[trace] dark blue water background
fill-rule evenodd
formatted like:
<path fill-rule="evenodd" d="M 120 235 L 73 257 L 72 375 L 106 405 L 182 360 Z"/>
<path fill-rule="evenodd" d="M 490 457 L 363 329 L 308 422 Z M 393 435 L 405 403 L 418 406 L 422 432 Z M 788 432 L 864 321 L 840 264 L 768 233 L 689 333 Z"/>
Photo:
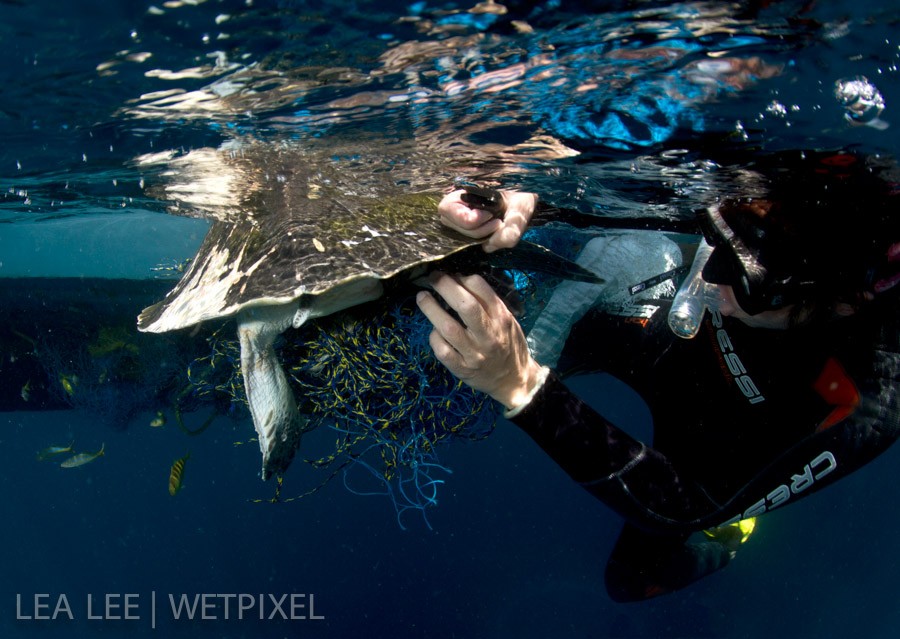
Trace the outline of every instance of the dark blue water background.
<path fill-rule="evenodd" d="M 440 189 L 454 177 L 495 176 L 607 214 L 679 216 L 709 184 L 703 166 L 679 164 L 672 150 L 696 144 L 711 132 L 769 149 L 857 145 L 867 152 L 895 154 L 900 148 L 895 110 L 900 97 L 896 2 L 783 3 L 755 12 L 727 3 L 684 4 L 660 11 L 656 3 L 519 3 L 505 16 L 468 12 L 466 3 L 224 1 L 159 3 L 80 0 L 76 4 L 0 2 L 0 277 L 97 277 L 147 279 L 194 253 L 206 222 L 169 216 L 151 188 L 165 181 L 165 164 L 141 164 L 146 154 L 214 147 L 237 138 L 311 145 L 325 162 L 331 145 L 356 139 L 364 156 L 409 139 L 422 145 L 416 179 Z M 253 433 L 249 420 L 220 419 L 200 437 L 189 437 L 171 425 L 151 429 L 149 411 L 117 425 L 81 409 L 0 414 L 0 473 L 5 494 L 0 542 L 0 636 L 7 637 L 708 637 L 895 637 L 900 630 L 895 450 L 839 485 L 762 519 L 759 531 L 729 568 L 680 593 L 642 604 L 616 606 L 603 591 L 602 570 L 621 522 L 580 490 L 521 433 L 503 421 L 486 441 L 448 445 L 440 461 L 453 470 L 429 514 L 432 530 L 412 512 L 401 529 L 387 498 L 354 496 L 335 481 L 311 497 L 284 505 L 250 503 L 272 492 L 258 477 L 259 454 L 254 444 L 235 446 Z M 173 620 L 168 595 L 254 592 L 265 597 L 293 592 L 314 595 L 316 620 Z M 885 96 L 887 129 L 849 124 L 832 93 L 836 79 L 867 76 Z M 714 51 L 721 57 L 760 58 L 782 73 L 732 88 L 691 81 L 690 66 Z M 645 411 L 611 380 L 596 377 L 578 381 L 621 424 L 644 436 L 650 429 Z M 106 456 L 78 470 L 35 461 L 36 450 L 74 440 L 81 451 L 106 447 Z M 130 593 L 138 594 L 137 620 L 87 620 L 86 599 Z M 520 151 L 498 164 L 499 151 L 537 136 L 597 158 L 593 163 Z M 76 620 L 19 620 L 34 613 L 34 594 L 46 592 L 51 609 L 64 593 Z M 170 464 L 190 450 L 184 489 L 173 499 L 166 492 Z M 286 494 L 314 485 L 298 466 L 286 484 Z M 491 71 L 511 71 L 510 87 L 484 80 Z M 617 129 L 609 113 L 631 113 L 631 128 Z M 157 628 L 151 627 L 149 602 L 158 596 Z M 516 28 L 512 18 L 530 22 L 532 34 Z"/>

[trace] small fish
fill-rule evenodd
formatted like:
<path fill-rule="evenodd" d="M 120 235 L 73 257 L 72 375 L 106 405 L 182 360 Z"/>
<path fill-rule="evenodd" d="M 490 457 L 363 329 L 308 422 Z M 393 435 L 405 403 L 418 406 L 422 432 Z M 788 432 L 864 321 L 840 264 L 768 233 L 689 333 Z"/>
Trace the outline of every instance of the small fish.
<path fill-rule="evenodd" d="M 190 456 L 189 452 L 183 457 L 176 460 L 172 465 L 169 476 L 168 489 L 170 495 L 174 496 L 181 490 L 185 465 Z"/>
<path fill-rule="evenodd" d="M 159 274 L 154 277 L 160 278 L 176 275 L 183 274 L 194 258 L 188 258 L 183 261 L 179 262 L 173 260 L 164 264 L 159 264 L 149 270 Z"/>
<path fill-rule="evenodd" d="M 23 401 L 27 402 L 30 400 L 31 388 L 31 380 L 29 379 L 23 386 L 20 391 L 20 395 Z"/>
<path fill-rule="evenodd" d="M 150 421 L 150 426 L 154 428 L 158 428 L 164 426 L 166 423 L 166 419 L 165 414 L 161 411 L 157 411 L 156 415 L 157 416 Z"/>
<path fill-rule="evenodd" d="M 102 444 L 100 450 L 95 453 L 79 453 L 63 461 L 60 465 L 63 468 L 73 468 L 82 466 L 95 460 L 99 457 L 105 455 L 105 444 Z"/>
<path fill-rule="evenodd" d="M 68 397 L 74 397 L 76 387 L 79 381 L 77 375 L 65 375 L 61 374 L 59 377 L 60 384 Z"/>
<path fill-rule="evenodd" d="M 37 453 L 37 459 L 40 461 L 44 461 L 52 457 L 62 454 L 73 452 L 74 441 L 65 447 L 61 446 L 51 446 L 42 450 Z"/>

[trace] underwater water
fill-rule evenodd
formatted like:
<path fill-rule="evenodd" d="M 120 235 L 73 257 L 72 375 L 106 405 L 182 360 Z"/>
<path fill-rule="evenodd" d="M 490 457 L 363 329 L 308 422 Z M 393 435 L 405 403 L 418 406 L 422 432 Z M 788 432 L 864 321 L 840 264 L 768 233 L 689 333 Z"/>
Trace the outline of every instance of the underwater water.
<path fill-rule="evenodd" d="M 706 156 L 717 145 L 753 150 L 853 147 L 869 154 L 900 154 L 898 2 L 465 2 L 186 0 L 159 2 L 0 2 L 0 398 L 0 474 L 5 494 L 0 544 L 0 637 L 518 637 L 895 637 L 900 629 L 895 475 L 896 449 L 824 492 L 769 514 L 730 567 L 670 596 L 624 607 L 608 600 L 602 570 L 622 522 L 573 483 L 528 437 L 500 419 L 490 436 L 444 440 L 431 457 L 437 503 L 398 514 L 390 495 L 365 496 L 367 473 L 339 474 L 319 488 L 330 472 L 295 463 L 284 480 L 282 503 L 269 503 L 276 487 L 259 479 L 259 453 L 249 415 L 227 404 L 196 400 L 178 425 L 170 399 L 184 388 L 188 367 L 211 352 L 207 335 L 138 335 L 134 318 L 173 286 L 210 226 L 266 204 L 269 165 L 238 172 L 230 160 L 254 157 L 252 149 L 269 149 L 331 198 L 388 198 L 447 189 L 456 180 L 523 187 L 596 218 L 686 219 L 698 201 L 723 188 Z M 593 375 L 573 380 L 621 426 L 645 438 L 651 429 L 646 409 L 613 379 Z M 881 96 L 869 106 L 842 102 L 835 89 L 848 81 L 864 82 Z M 310 456 L 328 456 L 337 435 L 323 427 L 310 436 Z M 174 461 L 185 458 L 182 483 L 174 496 L 167 490 Z M 74 443 L 73 450 L 38 461 L 37 452 Z M 75 452 L 90 454 L 79 468 L 58 466 Z M 578 234 L 559 231 L 557 249 Z"/>

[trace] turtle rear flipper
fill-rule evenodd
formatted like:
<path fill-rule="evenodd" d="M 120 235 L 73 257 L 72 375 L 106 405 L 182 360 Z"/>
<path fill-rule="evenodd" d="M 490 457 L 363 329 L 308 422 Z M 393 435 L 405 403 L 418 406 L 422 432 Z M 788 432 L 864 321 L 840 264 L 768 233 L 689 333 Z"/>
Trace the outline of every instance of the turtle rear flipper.
<path fill-rule="evenodd" d="M 246 394 L 262 455 L 262 478 L 267 481 L 273 474 L 281 474 L 286 471 L 296 453 L 308 420 L 300 413 L 281 364 L 274 349 L 275 338 L 293 323 L 300 325 L 309 313 L 305 311 L 298 311 L 296 302 L 286 305 L 262 307 L 247 309 L 238 316 L 238 331 L 241 349 L 241 366 Z"/>

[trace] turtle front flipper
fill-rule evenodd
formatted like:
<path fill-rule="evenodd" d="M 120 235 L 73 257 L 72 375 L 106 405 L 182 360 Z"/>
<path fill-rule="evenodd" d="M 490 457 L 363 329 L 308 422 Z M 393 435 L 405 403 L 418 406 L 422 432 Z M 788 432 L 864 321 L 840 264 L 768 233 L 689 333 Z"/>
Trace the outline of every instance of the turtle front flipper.
<path fill-rule="evenodd" d="M 298 314 L 306 312 L 297 310 L 299 305 L 295 302 L 286 305 L 258 307 L 246 309 L 238 316 L 238 329 L 241 351 L 241 365 L 245 390 L 262 455 L 262 476 L 265 481 L 274 474 L 283 473 L 292 462 L 307 424 L 307 420 L 299 411 L 282 366 L 274 350 L 274 342 L 277 336 L 292 324 Z M 302 318 L 297 318 L 297 324 L 302 322 Z"/>

